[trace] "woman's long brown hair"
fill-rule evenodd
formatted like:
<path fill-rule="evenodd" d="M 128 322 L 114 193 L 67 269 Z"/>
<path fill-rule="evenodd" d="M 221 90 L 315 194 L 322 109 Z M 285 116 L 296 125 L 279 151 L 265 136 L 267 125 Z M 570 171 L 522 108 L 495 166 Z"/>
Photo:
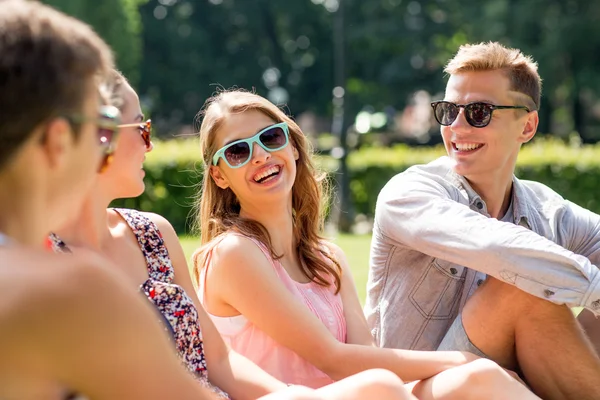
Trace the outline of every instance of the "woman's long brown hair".
<path fill-rule="evenodd" d="M 292 190 L 292 204 L 294 223 L 294 238 L 303 274 L 312 281 L 323 286 L 335 285 L 336 293 L 341 289 L 341 266 L 335 258 L 323 244 L 324 239 L 320 235 L 324 226 L 324 209 L 327 199 L 325 175 L 318 172 L 314 166 L 311 158 L 312 150 L 308 140 L 295 122 L 276 106 L 261 96 L 242 90 L 222 91 L 207 100 L 197 119 L 202 119 L 200 130 L 200 140 L 202 156 L 205 168 L 200 192 L 196 201 L 196 228 L 200 230 L 201 238 L 201 246 L 193 255 L 194 270 L 193 277 L 197 287 L 199 283 L 200 271 L 205 265 L 209 251 L 219 236 L 234 229 L 243 234 L 264 243 L 268 248 L 274 260 L 284 256 L 275 254 L 267 229 L 257 221 L 240 217 L 240 205 L 232 190 L 219 188 L 210 175 L 209 170 L 215 151 L 215 137 L 224 120 L 230 115 L 252 110 L 259 111 L 272 119 L 275 123 L 284 122 L 288 123 L 291 143 L 296 147 L 299 154 L 296 177 Z"/>

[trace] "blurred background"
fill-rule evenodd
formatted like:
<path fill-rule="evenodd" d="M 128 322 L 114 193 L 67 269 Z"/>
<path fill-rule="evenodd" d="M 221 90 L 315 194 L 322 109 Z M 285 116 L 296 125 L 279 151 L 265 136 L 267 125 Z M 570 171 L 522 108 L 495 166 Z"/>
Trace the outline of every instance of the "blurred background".
<path fill-rule="evenodd" d="M 319 161 L 336 188 L 335 200 L 330 210 L 330 226 L 345 232 L 369 232 L 377 193 L 390 177 L 417 162 L 426 162 L 441 155 L 439 127 L 432 118 L 430 100 L 442 98 L 446 79 L 441 69 L 462 43 L 496 40 L 534 56 L 544 83 L 538 138 L 520 160 L 518 175 L 543 181 L 580 204 L 597 211 L 598 154 L 595 144 L 600 136 L 600 0 L 154 0 L 47 0 L 43 1 L 91 24 L 114 49 L 119 67 L 138 91 L 145 111 L 154 121 L 155 151 L 148 156 L 147 192 L 141 197 L 116 203 L 161 213 L 170 219 L 180 233 L 189 232 L 192 217 L 188 218 L 202 171 L 197 142 L 192 138 L 198 127 L 194 119 L 206 99 L 221 88 L 239 87 L 252 90 L 280 105 L 299 122 L 319 153 Z"/>
<path fill-rule="evenodd" d="M 583 0 L 219 0 L 47 0 L 46 2 L 93 25 L 115 50 L 119 67 L 133 83 L 157 126 L 157 134 L 162 137 L 191 133 L 193 119 L 205 100 L 220 87 L 236 86 L 253 90 L 277 103 L 284 104 L 303 125 L 307 134 L 316 135 L 331 131 L 337 96 L 344 99 L 344 128 L 352 127 L 366 142 L 432 144 L 439 142 L 437 127 L 430 124 L 428 101 L 441 96 L 445 83 L 441 68 L 462 43 L 494 40 L 519 48 L 537 60 L 544 83 L 540 131 L 562 137 L 576 131 L 585 143 L 600 140 L 600 73 L 600 1 Z"/>
<path fill-rule="evenodd" d="M 195 218 L 193 208 L 202 172 L 195 117 L 206 99 L 220 89 L 236 87 L 251 90 L 270 99 L 295 118 L 317 150 L 317 160 L 335 189 L 328 215 L 328 232 L 347 253 L 360 295 L 364 299 L 372 221 L 378 191 L 394 175 L 415 164 L 428 162 L 444 154 L 437 124 L 432 118 L 430 100 L 442 98 L 446 79 L 441 69 L 462 43 L 497 40 L 535 57 L 544 82 L 539 131 L 534 142 L 525 146 L 518 160 L 517 177 L 542 181 L 572 201 L 600 213 L 600 203 L 597 199 L 600 177 L 600 81 L 600 0 L 112 0 L 43 0 L 49 4 L 92 25 L 114 49 L 118 65 L 138 92 L 145 112 L 154 122 L 155 149 L 146 161 L 146 192 L 138 198 L 119 200 L 113 204 L 161 213 L 175 226 L 188 256 L 198 245 L 198 233 L 192 230 Z"/>

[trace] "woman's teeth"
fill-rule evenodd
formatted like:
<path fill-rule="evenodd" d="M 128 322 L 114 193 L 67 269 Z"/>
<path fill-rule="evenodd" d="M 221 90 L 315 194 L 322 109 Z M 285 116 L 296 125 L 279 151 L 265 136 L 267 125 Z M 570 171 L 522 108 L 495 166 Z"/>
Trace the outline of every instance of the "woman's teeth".
<path fill-rule="evenodd" d="M 281 168 L 277 166 L 273 166 L 261 172 L 253 177 L 253 179 L 257 182 L 258 182 L 271 175 L 273 175 L 279 173 L 280 169 Z"/>

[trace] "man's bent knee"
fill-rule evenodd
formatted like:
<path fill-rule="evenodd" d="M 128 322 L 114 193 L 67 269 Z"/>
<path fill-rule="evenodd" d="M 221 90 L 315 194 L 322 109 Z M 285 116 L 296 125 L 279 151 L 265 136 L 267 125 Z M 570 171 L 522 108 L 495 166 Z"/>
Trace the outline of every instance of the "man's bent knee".
<path fill-rule="evenodd" d="M 464 391 L 464 399 L 471 399 L 490 398 L 492 393 L 502 392 L 504 390 L 514 393 L 519 393 L 526 394 L 532 398 L 537 398 L 525 386 L 516 373 L 508 371 L 499 366 L 496 362 L 482 358 L 469 363 L 456 369 L 455 373 L 467 375 L 469 384 L 462 388 Z"/>

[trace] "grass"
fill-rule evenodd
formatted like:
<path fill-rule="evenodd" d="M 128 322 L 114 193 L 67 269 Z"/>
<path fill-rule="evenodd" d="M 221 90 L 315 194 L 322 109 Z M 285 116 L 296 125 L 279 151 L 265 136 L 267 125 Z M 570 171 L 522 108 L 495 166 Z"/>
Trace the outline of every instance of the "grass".
<path fill-rule="evenodd" d="M 371 235 L 349 235 L 341 234 L 334 238 L 334 242 L 343 249 L 347 257 L 357 288 L 361 303 L 364 304 L 366 293 L 366 286 L 368 273 L 369 257 L 369 252 L 371 239 Z M 186 236 L 181 236 L 180 240 L 188 260 L 190 259 L 193 252 L 199 245 L 199 241 L 196 237 Z"/>

